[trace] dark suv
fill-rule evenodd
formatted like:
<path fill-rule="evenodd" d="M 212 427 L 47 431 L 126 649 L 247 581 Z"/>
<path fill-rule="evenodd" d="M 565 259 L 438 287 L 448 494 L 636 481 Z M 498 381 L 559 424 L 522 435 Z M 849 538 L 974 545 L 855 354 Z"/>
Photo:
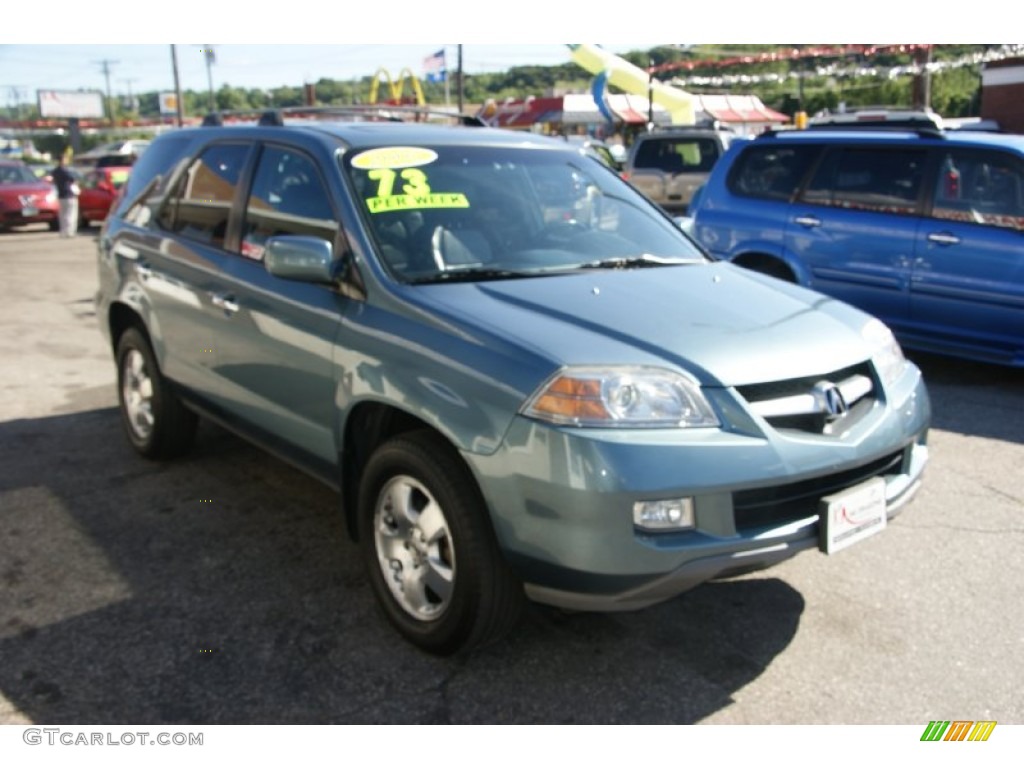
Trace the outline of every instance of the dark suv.
<path fill-rule="evenodd" d="M 859 130 L 785 131 L 737 144 L 719 163 L 691 211 L 694 236 L 717 257 L 835 296 L 875 315 L 890 325 L 906 347 L 1015 366 L 1024 366 L 1024 137 L 989 133 L 947 132 L 926 128 L 915 131 Z"/>
<path fill-rule="evenodd" d="M 671 214 L 685 214 L 695 191 L 703 185 L 715 164 L 724 153 L 735 136 L 734 132 L 716 127 L 674 127 L 660 129 L 639 135 L 631 145 L 622 175 L 648 198 Z"/>
<path fill-rule="evenodd" d="M 565 141 L 479 127 L 367 121 L 206 127 L 163 134 L 140 157 L 99 237 L 97 315 L 116 361 L 121 418 L 131 444 L 146 458 L 168 458 L 189 449 L 200 413 L 280 455 L 341 492 L 343 515 L 362 551 L 370 583 L 388 618 L 409 641 L 441 654 L 495 639 L 511 627 L 525 598 L 575 610 L 631 610 L 665 600 L 709 579 L 757 570 L 810 548 L 830 554 L 879 531 L 916 494 L 928 456 L 929 399 L 921 377 L 883 324 L 852 307 L 707 257 L 672 221 L 607 167 Z"/>

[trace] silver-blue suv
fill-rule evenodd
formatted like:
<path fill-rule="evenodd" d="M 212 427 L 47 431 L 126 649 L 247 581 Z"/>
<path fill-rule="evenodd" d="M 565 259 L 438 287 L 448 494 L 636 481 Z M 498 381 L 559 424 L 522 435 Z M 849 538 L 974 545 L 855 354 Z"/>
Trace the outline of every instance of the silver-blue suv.
<path fill-rule="evenodd" d="M 929 400 L 921 377 L 881 322 L 845 304 L 709 258 L 659 210 L 605 166 L 563 141 L 485 128 L 371 120 L 368 112 L 349 122 L 290 122 L 271 114 L 263 125 L 222 125 L 175 131 L 159 137 L 141 158 L 99 239 L 98 316 L 116 362 L 120 409 L 127 437 L 143 457 L 168 458 L 189 448 L 199 415 L 219 422 L 339 489 L 347 526 L 361 546 L 370 582 L 388 619 L 406 638 L 428 651 L 446 654 L 494 640 L 513 627 L 525 598 L 570 609 L 616 610 L 646 607 L 708 580 L 764 568 L 807 548 L 834 552 L 879 531 L 918 488 L 928 453 Z"/>

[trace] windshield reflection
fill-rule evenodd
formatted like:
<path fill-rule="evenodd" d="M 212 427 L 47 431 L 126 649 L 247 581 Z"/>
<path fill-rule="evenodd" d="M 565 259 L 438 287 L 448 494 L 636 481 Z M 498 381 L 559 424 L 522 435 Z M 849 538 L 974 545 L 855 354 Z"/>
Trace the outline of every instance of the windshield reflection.
<path fill-rule="evenodd" d="M 620 268 L 706 261 L 697 247 L 628 185 L 593 161 L 570 150 L 481 147 L 389 147 L 353 152 L 342 161 L 355 187 L 384 265 L 400 280 L 418 283 L 448 280 L 487 280 L 534 276 L 579 269 Z"/>

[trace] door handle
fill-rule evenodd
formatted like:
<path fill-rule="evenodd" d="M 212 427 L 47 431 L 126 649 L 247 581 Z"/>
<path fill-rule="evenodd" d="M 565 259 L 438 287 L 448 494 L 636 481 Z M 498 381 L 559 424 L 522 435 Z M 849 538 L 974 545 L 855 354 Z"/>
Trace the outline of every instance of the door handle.
<path fill-rule="evenodd" d="M 798 216 L 794 221 L 798 224 L 807 228 L 812 228 L 821 226 L 821 220 L 813 216 Z"/>
<path fill-rule="evenodd" d="M 928 241 L 943 245 L 953 245 L 958 244 L 961 242 L 960 238 L 949 233 L 932 233 L 927 236 Z"/>
<path fill-rule="evenodd" d="M 214 306 L 220 308 L 229 314 L 233 314 L 239 310 L 239 305 L 233 296 L 226 294 L 211 294 L 211 301 Z"/>
<path fill-rule="evenodd" d="M 136 272 L 140 279 L 144 281 L 150 279 L 153 275 L 153 270 L 149 267 L 141 263 L 136 263 Z"/>

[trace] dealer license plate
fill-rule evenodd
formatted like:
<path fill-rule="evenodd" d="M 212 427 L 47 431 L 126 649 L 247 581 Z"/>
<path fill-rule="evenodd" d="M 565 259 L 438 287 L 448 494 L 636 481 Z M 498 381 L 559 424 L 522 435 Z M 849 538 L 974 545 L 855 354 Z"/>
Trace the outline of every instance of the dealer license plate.
<path fill-rule="evenodd" d="M 26 217 L 30 217 L 38 215 L 39 211 L 38 207 L 28 206 L 24 206 L 22 209 L 22 216 Z"/>
<path fill-rule="evenodd" d="M 838 493 L 823 498 L 820 503 L 820 547 L 826 554 L 833 554 L 878 532 L 885 528 L 887 521 L 884 478 L 877 477 Z"/>

